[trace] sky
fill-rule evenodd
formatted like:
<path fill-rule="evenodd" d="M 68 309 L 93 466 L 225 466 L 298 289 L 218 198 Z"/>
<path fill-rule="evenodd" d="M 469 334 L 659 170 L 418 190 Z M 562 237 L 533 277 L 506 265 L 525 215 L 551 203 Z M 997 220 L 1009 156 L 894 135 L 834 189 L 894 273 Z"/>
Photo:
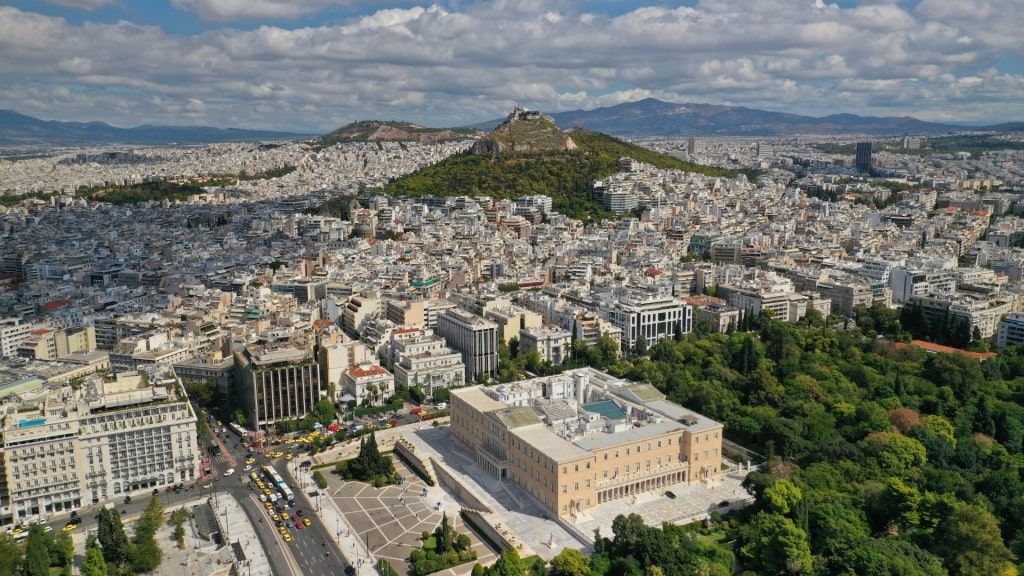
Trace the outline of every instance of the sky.
<path fill-rule="evenodd" d="M 357 120 L 402 120 L 433 127 L 458 126 L 504 117 L 515 105 L 547 112 L 598 108 L 651 97 L 670 102 L 723 104 L 818 116 L 846 113 L 875 116 L 913 116 L 924 120 L 964 123 L 1024 121 L 1024 0 L 689 0 L 661 3 L 644 0 L 451 0 L 430 4 L 393 0 L 0 0 L 0 107 L 47 120 L 102 121 L 125 128 L 144 124 L 193 125 L 324 133 Z"/>

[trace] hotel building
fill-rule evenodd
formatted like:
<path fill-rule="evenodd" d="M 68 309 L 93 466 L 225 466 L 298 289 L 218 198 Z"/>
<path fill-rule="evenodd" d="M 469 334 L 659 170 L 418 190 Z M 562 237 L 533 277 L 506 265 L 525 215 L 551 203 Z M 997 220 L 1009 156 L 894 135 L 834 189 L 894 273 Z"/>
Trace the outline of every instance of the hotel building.
<path fill-rule="evenodd" d="M 196 417 L 176 378 L 168 377 L 150 384 L 137 373 L 121 373 L 113 380 L 96 376 L 86 379 L 81 387 L 34 383 L 27 385 L 17 382 L 0 387 L 0 489 L 0 525 L 21 524 L 46 518 L 50 514 L 66 512 L 88 505 L 195 479 L 199 471 L 200 453 L 197 441 Z"/>

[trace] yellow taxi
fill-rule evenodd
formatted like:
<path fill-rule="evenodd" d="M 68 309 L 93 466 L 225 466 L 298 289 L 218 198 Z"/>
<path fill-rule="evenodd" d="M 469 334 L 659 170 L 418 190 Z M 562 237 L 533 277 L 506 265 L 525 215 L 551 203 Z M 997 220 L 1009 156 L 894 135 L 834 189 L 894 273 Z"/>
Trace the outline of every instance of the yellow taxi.
<path fill-rule="evenodd" d="M 76 529 L 78 525 L 79 524 L 68 524 L 64 526 L 62 530 L 65 532 L 68 532 Z"/>
<path fill-rule="evenodd" d="M 273 508 L 273 503 L 269 502 L 265 502 L 265 506 L 267 510 L 272 510 Z"/>
<path fill-rule="evenodd" d="M 283 536 L 283 534 L 287 534 L 287 530 L 284 526 L 280 526 L 282 527 L 279 527 L 279 531 Z"/>
<path fill-rule="evenodd" d="M 282 512 L 280 515 L 282 520 L 284 521 L 288 521 L 290 518 L 289 514 L 285 512 Z"/>
<path fill-rule="evenodd" d="M 271 519 L 275 522 L 279 521 L 280 520 L 280 516 L 276 513 L 271 515 Z"/>
<path fill-rule="evenodd" d="M 290 453 L 286 455 L 286 460 L 292 460 L 294 456 L 292 453 Z"/>
<path fill-rule="evenodd" d="M 293 538 L 287 533 L 286 532 L 283 536 L 283 539 L 287 542 L 292 542 Z"/>
<path fill-rule="evenodd" d="M 257 460 L 253 457 L 249 457 L 251 458 L 247 458 L 245 462 L 247 465 L 251 465 L 255 463 L 256 461 Z"/>
<path fill-rule="evenodd" d="M 303 524 L 308 527 L 311 525 L 311 522 L 309 518 L 304 518 L 303 520 Z"/>

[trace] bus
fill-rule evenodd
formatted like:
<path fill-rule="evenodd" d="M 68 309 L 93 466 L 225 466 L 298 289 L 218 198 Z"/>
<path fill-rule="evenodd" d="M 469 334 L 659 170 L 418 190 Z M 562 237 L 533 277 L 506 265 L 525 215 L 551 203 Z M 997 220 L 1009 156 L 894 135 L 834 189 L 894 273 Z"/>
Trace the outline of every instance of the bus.
<path fill-rule="evenodd" d="M 232 422 L 227 425 L 230 429 L 242 438 L 247 438 L 248 434 L 247 430 L 236 422 Z"/>
<path fill-rule="evenodd" d="M 262 470 L 268 481 L 282 493 L 289 504 L 294 505 L 295 499 L 293 491 L 287 485 L 273 466 L 267 465 L 263 465 Z"/>

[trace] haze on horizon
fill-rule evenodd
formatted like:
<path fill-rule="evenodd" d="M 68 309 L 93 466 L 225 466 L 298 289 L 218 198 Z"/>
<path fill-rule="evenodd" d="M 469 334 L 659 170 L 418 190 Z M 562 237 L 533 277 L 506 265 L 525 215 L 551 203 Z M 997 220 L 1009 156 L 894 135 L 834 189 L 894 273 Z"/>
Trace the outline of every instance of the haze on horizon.
<path fill-rule="evenodd" d="M 817 116 L 843 112 L 875 116 L 912 116 L 929 121 L 981 123 L 1024 120 L 1024 44 L 1018 37 L 1024 26 L 1024 0 L 699 0 L 663 3 L 622 0 L 500 0 L 489 2 L 448 0 L 433 4 L 388 0 L 5 0 L 0 15 L 0 107 L 49 120 L 104 121 L 122 128 L 144 124 L 191 125 L 322 132 L 363 119 L 397 119 L 429 126 L 455 126 L 502 117 L 516 104 L 549 112 L 595 108 L 652 97 L 667 101 L 727 104 Z"/>

